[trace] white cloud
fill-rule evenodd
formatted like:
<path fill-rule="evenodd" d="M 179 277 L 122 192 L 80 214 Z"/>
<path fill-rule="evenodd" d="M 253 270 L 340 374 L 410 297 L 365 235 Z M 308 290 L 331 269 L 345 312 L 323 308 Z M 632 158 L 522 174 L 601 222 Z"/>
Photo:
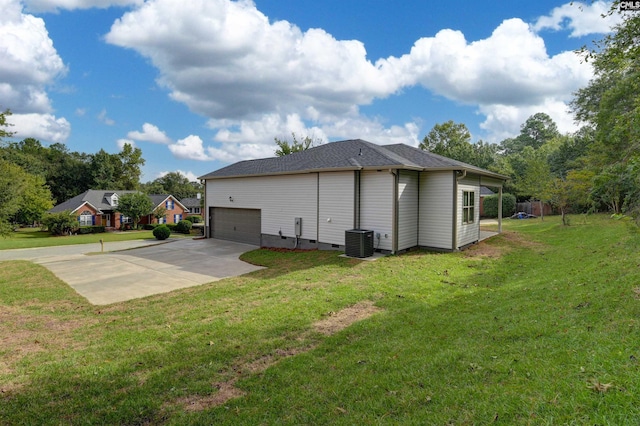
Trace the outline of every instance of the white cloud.
<path fill-rule="evenodd" d="M 98 120 L 103 123 L 109 126 L 111 126 L 115 125 L 115 121 L 107 116 L 107 112 L 104 108 L 97 116 Z"/>
<path fill-rule="evenodd" d="M 66 74 L 67 69 L 53 45 L 43 20 L 22 12 L 22 4 L 17 0 L 0 0 L 0 74 L 0 108 L 10 108 L 14 114 L 8 120 L 16 125 L 12 129 L 20 139 L 31 137 L 50 142 L 63 142 L 69 137 L 71 129 L 70 123 L 66 119 L 55 116 L 46 89 L 58 79 Z"/>
<path fill-rule="evenodd" d="M 24 0 L 27 10 L 34 13 L 49 12 L 57 12 L 60 10 L 70 10 L 81 9 L 100 8 L 104 9 L 115 6 L 122 7 L 142 4 L 144 0 Z"/>
<path fill-rule="evenodd" d="M 23 14 L 21 4 L 16 0 L 0 0 L 0 7 L 1 12 L 0 17 L 0 97 L 4 107 L 18 113 L 51 113 L 50 101 L 46 92 L 46 86 L 53 83 L 55 79 L 64 75 L 67 70 L 62 60 L 55 49 L 47 31 L 43 20 L 27 14 Z"/>
<path fill-rule="evenodd" d="M 519 19 L 511 19 L 505 21 L 495 29 L 489 38 L 468 43 L 460 31 L 442 30 L 432 38 L 422 38 L 415 43 L 410 53 L 401 57 L 387 59 L 387 66 L 401 70 L 402 74 L 421 84 L 435 93 L 466 104 L 500 104 L 518 106 L 537 105 L 550 98 L 567 98 L 575 90 L 588 82 L 592 74 L 590 67 L 580 62 L 580 58 L 572 52 L 565 52 L 552 57 L 548 56 L 543 39 L 534 33 L 526 23 Z"/>
<path fill-rule="evenodd" d="M 255 121 L 243 120 L 235 125 L 228 121 L 221 121 L 211 120 L 208 126 L 218 130 L 214 137 L 217 147 L 210 146 L 202 148 L 202 160 L 217 160 L 225 162 L 238 161 L 244 159 L 268 157 L 273 156 L 276 149 L 274 138 L 291 141 L 293 132 L 298 140 L 307 137 L 326 143 L 331 140 L 359 138 L 381 144 L 403 143 L 415 146 L 419 144 L 419 123 L 409 122 L 401 126 L 386 127 L 379 121 L 371 120 L 357 114 L 332 117 L 324 117 L 322 122 L 310 127 L 306 125 L 299 115 L 293 114 L 283 117 L 277 114 L 268 114 Z"/>
<path fill-rule="evenodd" d="M 190 135 L 185 138 L 179 140 L 175 143 L 169 145 L 169 149 L 176 158 L 194 160 L 205 161 L 212 160 L 205 151 L 202 139 L 198 136 L 194 135 Z"/>
<path fill-rule="evenodd" d="M 198 182 L 198 175 L 190 171 L 185 172 L 185 171 L 180 170 L 176 170 L 174 171 L 163 171 L 158 174 L 157 177 L 158 178 L 162 177 L 172 172 L 178 173 L 185 177 L 190 181 L 188 182 Z"/>
<path fill-rule="evenodd" d="M 144 141 L 161 144 L 169 144 L 173 141 L 162 131 L 156 126 L 152 124 L 148 123 L 144 123 L 142 127 L 142 132 L 138 131 L 132 131 L 127 134 L 127 137 L 139 141 Z"/>
<path fill-rule="evenodd" d="M 621 18 L 619 14 L 614 14 L 606 16 L 611 6 L 611 2 L 599 1 L 595 1 L 590 4 L 585 4 L 581 2 L 571 2 L 555 8 L 551 11 L 550 15 L 540 17 L 533 26 L 535 31 L 541 31 L 547 29 L 557 31 L 566 30 L 570 30 L 570 37 L 580 37 L 592 34 L 604 34 L 610 32 L 612 27 L 620 22 Z"/>
<path fill-rule="evenodd" d="M 169 145 L 169 149 L 176 158 L 201 161 L 219 161 L 228 163 L 246 159 L 252 159 L 266 157 L 274 156 L 274 149 L 271 145 L 248 143 L 228 143 L 223 145 L 223 149 L 211 146 L 205 148 L 202 139 L 198 136 L 191 135 L 183 139 L 179 140 L 174 144 Z"/>
<path fill-rule="evenodd" d="M 107 42 L 132 49 L 149 58 L 160 71 L 159 82 L 170 90 L 172 98 L 186 104 L 194 111 L 216 119 L 254 119 L 263 114 L 276 111 L 284 115 L 295 112 L 301 114 L 311 106 L 321 113 L 338 113 L 350 111 L 353 105 L 370 103 L 374 98 L 387 96 L 399 88 L 394 79 L 384 77 L 373 63 L 367 60 L 364 45 L 357 40 L 339 41 L 321 29 L 314 29 L 304 32 L 294 25 L 285 21 L 270 22 L 250 1 L 197 0 L 181 3 L 179 7 L 171 0 L 149 1 L 115 22 L 106 37 Z"/>
<path fill-rule="evenodd" d="M 367 59 L 364 45 L 356 40 L 341 41 L 320 29 L 302 30 L 287 21 L 271 22 L 251 1 L 195 0 L 176 6 L 171 0 L 153 0 L 117 19 L 105 38 L 107 42 L 135 50 L 149 59 L 160 71 L 159 83 L 169 89 L 171 98 L 187 105 L 191 110 L 209 117 L 209 127 L 215 130 L 215 146 L 205 147 L 200 137 L 191 136 L 169 146 L 178 158 L 227 161 L 273 154 L 273 137 L 288 137 L 293 132 L 300 136 L 311 135 L 325 140 L 357 137 L 381 143 L 402 142 L 418 145 L 420 126 L 412 122 L 389 127 L 360 115 L 358 107 L 392 95 L 405 88 L 421 85 L 438 95 L 478 108 L 478 113 L 487 116 L 483 126 L 494 139 L 511 129 L 516 133 L 530 112 L 547 112 L 557 121 L 565 122 L 567 115 L 563 108 L 573 92 L 590 80 L 593 71 L 570 51 L 549 57 L 544 41 L 531 26 L 519 19 L 505 20 L 485 39 L 468 42 L 460 31 L 444 30 L 416 41 L 409 53 L 398 57 L 381 58 L 373 63 Z M 585 29 L 598 10 L 596 3 L 583 14 L 572 13 L 570 28 L 577 34 Z M 551 16 L 568 16 L 572 12 L 564 6 Z M 513 120 L 525 117 L 515 125 Z"/>
<path fill-rule="evenodd" d="M 507 138 L 515 136 L 519 133 L 521 125 L 531 116 L 539 112 L 544 112 L 550 116 L 558 126 L 558 130 L 562 133 L 572 132 L 576 130 L 576 125 L 572 115 L 570 114 L 566 103 L 561 101 L 553 100 L 549 100 L 544 103 L 536 105 L 522 106 L 517 107 L 512 105 L 486 105 L 480 106 L 480 113 L 487 118 L 479 127 L 487 131 L 490 136 L 487 141 L 493 143 L 497 143 Z"/>
<path fill-rule="evenodd" d="M 12 114 L 8 121 L 15 125 L 9 130 L 16 133 L 15 137 L 22 139 L 30 137 L 40 140 L 55 143 L 63 143 L 69 137 L 71 130 L 71 124 L 64 118 L 57 118 L 51 114 L 41 114 L 33 113 L 31 114 Z"/>
<path fill-rule="evenodd" d="M 123 149 L 126 143 L 127 144 L 131 145 L 132 148 L 135 148 L 135 141 L 128 139 L 121 138 L 123 139 L 117 139 L 116 143 L 119 149 L 119 150 L 123 150 Z"/>

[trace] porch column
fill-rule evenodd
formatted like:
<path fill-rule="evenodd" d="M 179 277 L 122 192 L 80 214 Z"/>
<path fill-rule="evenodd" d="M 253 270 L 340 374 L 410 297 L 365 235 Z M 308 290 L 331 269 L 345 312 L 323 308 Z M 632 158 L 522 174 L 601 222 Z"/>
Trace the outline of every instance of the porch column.
<path fill-rule="evenodd" d="M 498 210 L 498 233 L 502 233 L 502 203 L 503 189 L 501 185 L 499 188 Z"/>

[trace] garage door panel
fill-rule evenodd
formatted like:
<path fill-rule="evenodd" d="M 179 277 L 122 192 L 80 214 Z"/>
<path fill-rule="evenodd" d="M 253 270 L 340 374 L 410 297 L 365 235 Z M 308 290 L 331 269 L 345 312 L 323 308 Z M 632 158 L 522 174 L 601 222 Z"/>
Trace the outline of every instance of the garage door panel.
<path fill-rule="evenodd" d="M 261 241 L 261 211 L 253 209 L 213 208 L 212 222 L 213 238 L 217 238 L 250 244 L 259 246 Z"/>

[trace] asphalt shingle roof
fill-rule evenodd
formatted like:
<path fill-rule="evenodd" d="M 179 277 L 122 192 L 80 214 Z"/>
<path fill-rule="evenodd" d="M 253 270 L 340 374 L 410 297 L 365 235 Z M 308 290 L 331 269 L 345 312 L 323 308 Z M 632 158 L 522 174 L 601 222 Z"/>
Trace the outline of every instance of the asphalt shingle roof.
<path fill-rule="evenodd" d="M 201 205 L 201 199 L 195 198 L 184 198 L 180 201 L 184 206 L 189 208 L 196 207 L 200 207 Z"/>
<path fill-rule="evenodd" d="M 129 190 L 88 190 L 83 193 L 59 204 L 50 209 L 49 212 L 59 212 L 67 210 L 74 211 L 85 203 L 88 203 L 101 211 L 113 211 L 115 207 L 110 204 L 108 200 L 114 193 L 120 196 L 131 193 L 136 193 L 139 191 Z M 167 194 L 148 195 L 155 207 L 171 196 Z"/>
<path fill-rule="evenodd" d="M 354 170 L 384 168 L 391 168 L 415 170 L 431 169 L 436 170 L 466 170 L 498 178 L 507 178 L 495 173 L 467 164 L 402 144 L 382 146 L 358 139 L 323 144 L 303 151 L 290 154 L 285 156 L 243 161 L 235 163 L 200 177 L 200 179 L 209 179 L 248 176 L 300 173 L 327 170 Z"/>

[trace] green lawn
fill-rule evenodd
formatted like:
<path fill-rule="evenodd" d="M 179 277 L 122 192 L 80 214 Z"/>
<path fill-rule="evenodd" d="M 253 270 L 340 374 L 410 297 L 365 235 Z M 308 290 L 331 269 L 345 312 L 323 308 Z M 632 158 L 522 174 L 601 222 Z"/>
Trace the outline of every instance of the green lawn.
<path fill-rule="evenodd" d="M 15 232 L 11 233 L 8 237 L 0 237 L 0 250 L 29 248 L 58 246 L 63 245 L 82 244 L 99 243 L 100 239 L 106 242 L 134 240 L 139 239 L 154 239 L 152 231 L 140 231 L 110 232 L 94 234 L 63 236 L 54 236 L 46 231 L 42 231 L 38 228 L 22 228 Z"/>
<path fill-rule="evenodd" d="M 125 241 L 143 239 L 155 239 L 151 230 L 132 231 L 120 232 L 109 232 L 94 234 L 63 236 L 54 236 L 46 231 L 42 231 L 38 228 L 22 228 L 15 232 L 11 233 L 8 237 L 0 237 L 0 250 L 45 247 L 79 244 L 88 244 L 99 243 L 101 239 L 105 242 Z M 174 238 L 192 237 L 200 235 L 200 230 L 195 230 L 189 235 L 172 232 L 171 237 Z"/>
<path fill-rule="evenodd" d="M 341 258 L 334 252 L 285 252 L 258 250 L 245 254 L 245 260 L 270 267 L 252 274 L 158 296 L 102 307 L 92 307 L 44 268 L 27 262 L 0 262 L 0 424 L 217 424 L 240 425 L 281 424 L 554 425 L 559 424 L 640 425 L 640 234 L 635 226 L 600 215 L 586 218 L 574 217 L 571 227 L 562 227 L 556 217 L 527 221 L 505 221 L 503 234 L 462 253 L 439 254 L 420 251 L 370 262 Z M 345 307 L 366 305 L 367 300 L 379 308 L 371 316 L 327 336 L 313 326 L 321 320 L 338 322 Z"/>

